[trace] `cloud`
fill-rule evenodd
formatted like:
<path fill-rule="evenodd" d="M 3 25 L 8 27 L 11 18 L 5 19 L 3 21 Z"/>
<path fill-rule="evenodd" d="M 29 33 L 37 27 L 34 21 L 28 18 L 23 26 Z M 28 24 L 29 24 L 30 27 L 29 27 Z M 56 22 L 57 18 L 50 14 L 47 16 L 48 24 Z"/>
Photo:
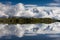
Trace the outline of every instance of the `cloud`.
<path fill-rule="evenodd" d="M 56 5 L 56 7 L 59 6 L 60 6 L 60 3 L 50 3 L 46 4 L 46 5 L 55 7 Z"/>
<path fill-rule="evenodd" d="M 60 3 L 60 0 L 54 0 L 55 2 Z"/>
<path fill-rule="evenodd" d="M 55 7 L 53 6 L 60 7 L 60 0 L 51 0 L 51 2 L 43 5 L 50 6 L 52 6 Z"/>
<path fill-rule="evenodd" d="M 51 7 L 46 6 L 48 7 L 44 6 L 40 6 L 34 5 L 26 5 L 28 4 L 25 5 L 21 3 L 19 3 L 15 5 L 8 5 L 0 3 L 0 17 L 4 17 L 2 16 L 7 17 L 11 16 L 22 17 L 28 17 L 41 18 L 55 18 L 60 20 L 59 18 L 60 18 L 59 14 L 60 15 L 59 9 L 60 11 L 60 7 L 55 7 L 57 6 Z M 48 5 L 58 5 L 60 4 L 51 3 L 49 4 L 45 4 Z"/>

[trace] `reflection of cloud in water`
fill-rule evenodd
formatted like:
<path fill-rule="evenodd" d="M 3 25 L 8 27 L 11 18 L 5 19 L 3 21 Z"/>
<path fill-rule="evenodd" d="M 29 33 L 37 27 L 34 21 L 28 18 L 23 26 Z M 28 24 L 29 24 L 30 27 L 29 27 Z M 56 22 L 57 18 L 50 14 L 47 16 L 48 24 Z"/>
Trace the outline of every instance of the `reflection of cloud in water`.
<path fill-rule="evenodd" d="M 13 35 L 17 36 L 17 37 L 30 36 L 37 36 L 38 34 L 41 35 L 42 34 L 50 37 L 60 37 L 59 34 L 60 36 L 59 32 L 60 34 L 60 23 L 58 22 L 50 24 L 15 24 L 17 25 L 13 24 L 9 24 L 11 25 L 5 24 L 0 24 L 0 37 L 4 36 Z M 46 35 L 46 34 L 47 34 L 48 35 Z M 53 35 L 52 36 L 52 34 L 53 34 Z"/>

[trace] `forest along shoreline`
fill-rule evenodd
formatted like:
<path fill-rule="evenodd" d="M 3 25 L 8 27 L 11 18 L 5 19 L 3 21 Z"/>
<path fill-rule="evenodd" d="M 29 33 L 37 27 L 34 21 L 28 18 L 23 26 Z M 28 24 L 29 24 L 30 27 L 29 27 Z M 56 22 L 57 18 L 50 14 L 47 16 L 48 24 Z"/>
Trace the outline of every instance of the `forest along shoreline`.
<path fill-rule="evenodd" d="M 19 17 L 11 17 L 7 18 L 0 18 L 0 23 L 7 24 L 30 24 L 43 23 L 48 24 L 56 22 L 60 22 L 60 20 L 53 19 L 49 18 L 31 18 Z"/>

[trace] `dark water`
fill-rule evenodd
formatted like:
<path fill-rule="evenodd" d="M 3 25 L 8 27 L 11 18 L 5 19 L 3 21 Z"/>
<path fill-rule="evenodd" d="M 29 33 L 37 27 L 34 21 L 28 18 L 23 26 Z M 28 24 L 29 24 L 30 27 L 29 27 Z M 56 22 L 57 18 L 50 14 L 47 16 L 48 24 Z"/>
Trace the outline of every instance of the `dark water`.
<path fill-rule="evenodd" d="M 60 40 L 60 37 L 49 37 L 45 35 L 40 34 L 42 35 L 32 36 L 25 36 L 20 38 L 16 36 L 11 36 L 11 38 L 5 37 L 0 38 L 0 40 Z"/>

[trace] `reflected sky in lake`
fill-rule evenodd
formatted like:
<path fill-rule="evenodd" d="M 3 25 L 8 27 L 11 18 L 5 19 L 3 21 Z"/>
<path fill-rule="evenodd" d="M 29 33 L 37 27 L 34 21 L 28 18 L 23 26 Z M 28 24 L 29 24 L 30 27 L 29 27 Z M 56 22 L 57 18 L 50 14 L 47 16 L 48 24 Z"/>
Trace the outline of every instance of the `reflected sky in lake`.
<path fill-rule="evenodd" d="M 54 39 L 54 40 L 59 39 L 60 36 L 60 30 L 59 30 L 60 29 L 60 23 L 59 22 L 51 23 L 51 24 L 45 24 L 43 23 L 43 24 L 0 24 L 0 39 L 4 40 L 3 39 L 15 39 L 16 36 L 16 39 L 23 39 L 23 40 L 25 39 L 28 40 L 28 39 L 30 40 L 30 39 L 32 40 L 32 39 L 38 39 L 38 40 L 42 38 L 45 39 L 46 38 L 46 39 Z M 2 39 L 2 38 L 4 38 Z"/>

